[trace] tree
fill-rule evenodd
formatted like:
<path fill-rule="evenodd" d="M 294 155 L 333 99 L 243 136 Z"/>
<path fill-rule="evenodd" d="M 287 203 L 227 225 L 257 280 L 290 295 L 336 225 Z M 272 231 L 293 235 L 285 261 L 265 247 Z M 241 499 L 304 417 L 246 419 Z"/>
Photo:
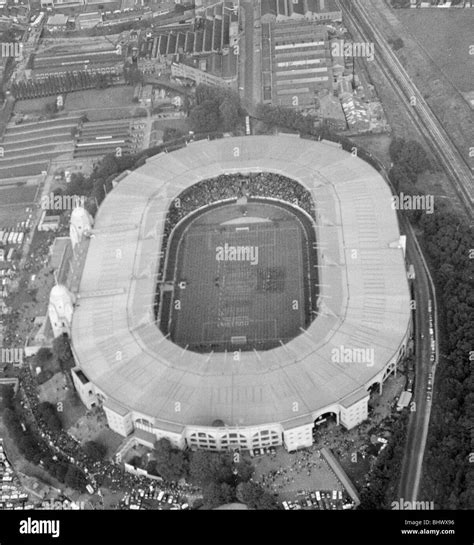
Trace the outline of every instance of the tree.
<path fill-rule="evenodd" d="M 43 347 L 38 350 L 38 351 L 35 356 L 35 361 L 36 365 L 42 366 L 46 363 L 52 359 L 53 355 L 52 351 L 48 348 Z"/>
<path fill-rule="evenodd" d="M 2 385 L 0 388 L 0 409 L 7 409 L 7 408 L 11 411 L 13 408 L 14 390 L 12 385 Z"/>
<path fill-rule="evenodd" d="M 156 467 L 156 471 L 166 480 L 172 481 L 176 481 L 186 476 L 188 469 L 188 463 L 184 452 L 172 446 L 168 439 L 164 438 L 155 443 L 154 455 Z"/>
<path fill-rule="evenodd" d="M 235 471 L 236 477 L 239 482 L 248 482 L 251 478 L 254 473 L 255 469 L 249 461 L 241 458 L 241 461 L 235 465 Z"/>
<path fill-rule="evenodd" d="M 83 448 L 86 455 L 90 457 L 94 461 L 102 461 L 105 457 L 107 451 L 107 447 L 103 444 L 99 442 L 90 440 L 85 443 Z"/>
<path fill-rule="evenodd" d="M 418 176 L 430 168 L 428 157 L 424 149 L 418 142 L 413 140 L 407 141 L 400 138 L 394 138 L 391 142 L 389 148 L 389 153 L 394 165 L 392 170 L 396 167 L 398 168 L 392 175 L 397 177 L 398 181 L 402 178 L 416 184 Z"/>
<path fill-rule="evenodd" d="M 268 493 L 259 485 L 253 482 L 242 482 L 237 487 L 236 491 L 237 499 L 243 503 L 254 509 L 265 510 L 270 510 L 279 509 L 272 495 Z"/>
<path fill-rule="evenodd" d="M 163 142 L 167 142 L 169 141 L 176 140 L 184 136 L 184 132 L 179 129 L 170 127 L 165 127 L 163 133 Z"/>
<path fill-rule="evenodd" d="M 241 116 L 240 113 L 240 106 L 237 98 L 228 95 L 221 104 L 219 108 L 222 120 L 223 129 L 226 131 L 232 131 L 236 128 L 240 121 Z"/>
<path fill-rule="evenodd" d="M 205 451 L 197 451 L 192 454 L 189 471 L 191 480 L 197 484 L 203 485 L 210 482 L 222 483 L 224 482 L 235 486 L 237 480 L 234 470 L 231 453 L 217 453 Z"/>
<path fill-rule="evenodd" d="M 85 477 L 81 470 L 80 470 L 74 465 L 70 464 L 67 470 L 64 481 L 67 486 L 76 490 L 82 491 L 85 490 L 87 482 Z"/>
<path fill-rule="evenodd" d="M 216 132 L 219 128 L 220 124 L 219 107 L 218 103 L 215 101 L 206 101 L 192 109 L 189 117 L 192 130 L 196 132 Z"/>
<path fill-rule="evenodd" d="M 227 483 L 223 483 L 211 482 L 203 487 L 203 494 L 204 506 L 208 509 L 212 509 L 221 505 L 225 504 L 230 503 L 235 500 L 235 492 L 233 487 Z"/>
<path fill-rule="evenodd" d="M 17 439 L 17 443 L 20 450 L 28 460 L 36 464 L 38 464 L 41 458 L 41 454 L 39 448 L 39 446 L 37 442 L 32 436 L 24 434 Z"/>
<path fill-rule="evenodd" d="M 62 428 L 62 423 L 57 413 L 56 408 L 54 405 L 48 402 L 43 402 L 38 405 L 38 411 L 39 415 L 45 422 L 48 428 L 52 431 L 58 433 Z"/>

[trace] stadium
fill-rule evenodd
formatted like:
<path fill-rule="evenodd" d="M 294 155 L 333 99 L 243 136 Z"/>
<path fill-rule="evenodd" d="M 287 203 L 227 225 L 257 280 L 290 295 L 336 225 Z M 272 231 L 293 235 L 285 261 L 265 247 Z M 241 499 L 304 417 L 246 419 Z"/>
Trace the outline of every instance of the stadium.
<path fill-rule="evenodd" d="M 84 241 L 86 254 L 70 330 L 77 367 L 73 369 L 73 381 L 85 406 L 102 405 L 111 430 L 149 446 L 164 436 L 179 448 L 250 449 L 283 444 L 290 452 L 312 444 L 315 425 L 329 415 L 348 430 L 367 418 L 370 396 L 382 391 L 383 383 L 405 353 L 411 330 L 410 309 L 403 240 L 391 202 L 391 192 L 381 175 L 371 166 L 333 143 L 309 141 L 291 135 L 238 137 L 192 143 L 182 149 L 152 157 L 145 165 L 121 178 L 99 208 L 91 237 Z"/>

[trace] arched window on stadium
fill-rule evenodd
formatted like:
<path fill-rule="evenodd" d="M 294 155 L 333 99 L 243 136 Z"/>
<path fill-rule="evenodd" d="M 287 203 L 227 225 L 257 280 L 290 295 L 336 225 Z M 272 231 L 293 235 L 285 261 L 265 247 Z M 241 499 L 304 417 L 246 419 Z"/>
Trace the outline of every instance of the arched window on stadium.
<path fill-rule="evenodd" d="M 258 448 L 277 445 L 280 444 L 280 439 L 279 435 L 276 431 L 272 430 L 262 430 L 256 433 L 252 437 L 252 448 Z"/>
<path fill-rule="evenodd" d="M 238 447 L 245 448 L 247 447 L 247 438 L 245 435 L 235 432 L 229 432 L 221 437 L 221 442 L 220 440 L 221 447 L 228 448 Z"/>
<path fill-rule="evenodd" d="M 146 431 L 153 432 L 153 423 L 143 418 L 138 418 L 140 419 L 135 420 L 135 426 L 140 429 L 142 429 Z"/>
<path fill-rule="evenodd" d="M 215 438 L 211 435 L 204 432 L 195 432 L 190 435 L 188 439 L 189 445 L 192 447 L 196 447 L 204 449 L 217 450 L 217 442 Z"/>

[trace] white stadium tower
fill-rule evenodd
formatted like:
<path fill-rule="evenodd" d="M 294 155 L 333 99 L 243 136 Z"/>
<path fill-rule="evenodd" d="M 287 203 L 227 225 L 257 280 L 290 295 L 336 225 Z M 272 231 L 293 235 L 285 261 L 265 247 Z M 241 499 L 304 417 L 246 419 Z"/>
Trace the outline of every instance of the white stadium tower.
<path fill-rule="evenodd" d="M 232 448 L 250 449 L 282 444 L 290 451 L 312 444 L 315 421 L 330 412 L 347 430 L 367 419 L 369 397 L 374 384 L 381 393 L 384 380 L 397 370 L 398 361 L 404 356 L 411 331 L 410 299 L 404 252 L 389 187 L 377 171 L 361 159 L 331 144 L 282 135 L 237 137 L 191 143 L 183 149 L 154 156 L 141 167 L 125 176 L 104 200 L 93 222 L 87 217 L 78 218 L 81 228 L 92 229 L 93 236 L 83 241 L 88 247 L 70 329 L 76 365 L 72 376 L 81 399 L 87 406 L 102 405 L 111 429 L 124 436 L 133 436 L 147 446 L 164 436 L 179 448 L 189 447 L 216 450 Z M 154 305 L 167 211 L 181 192 L 199 182 L 224 174 L 245 174 L 258 172 L 275 173 L 300 183 L 310 194 L 314 202 L 319 291 L 317 315 L 307 328 L 283 345 L 267 350 L 241 351 L 237 360 L 228 352 L 197 353 L 179 346 L 162 333 L 155 320 Z M 356 361 L 349 356 L 356 352 L 372 356 Z"/>

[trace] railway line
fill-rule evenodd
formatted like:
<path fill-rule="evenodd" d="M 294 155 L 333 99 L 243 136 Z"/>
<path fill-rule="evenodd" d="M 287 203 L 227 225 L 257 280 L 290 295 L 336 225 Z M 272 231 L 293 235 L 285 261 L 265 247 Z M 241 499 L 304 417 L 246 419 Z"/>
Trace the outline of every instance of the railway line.
<path fill-rule="evenodd" d="M 416 370 L 417 378 L 414 398 L 416 410 L 410 413 L 404 457 L 402 463 L 398 493 L 399 497 L 416 501 L 419 494 L 424 453 L 426 445 L 431 409 L 431 393 L 428 387 L 430 383 L 429 374 L 434 378 L 439 357 L 436 290 L 427 265 L 413 230 L 406 218 L 399 217 L 407 236 L 407 258 L 414 264 L 417 280 L 414 286 L 414 294 L 417 305 L 415 331 L 416 343 Z M 353 10 L 344 5 L 344 12 L 346 17 L 365 40 L 367 36 L 364 27 L 368 25 L 382 55 L 376 55 L 377 64 L 398 96 L 406 107 L 410 117 L 436 153 L 445 169 L 462 209 L 470 216 L 472 212 L 472 174 L 457 150 L 453 146 L 414 85 L 410 81 L 397 59 L 393 60 L 394 55 L 379 32 L 371 27 L 367 14 L 362 13 L 359 19 Z M 360 1 L 354 0 L 353 4 L 360 8 Z"/>
<path fill-rule="evenodd" d="M 405 106 L 408 114 L 424 137 L 448 175 L 448 179 L 455 195 L 464 213 L 472 218 L 474 186 L 472 170 L 459 151 L 454 145 L 418 89 L 411 81 L 405 70 L 380 31 L 373 26 L 366 9 L 359 0 L 350 0 L 350 2 L 342 1 L 341 6 L 346 19 L 366 42 L 374 42 L 376 46 L 375 62 L 388 81 L 392 88 L 401 99 L 401 103 Z"/>

